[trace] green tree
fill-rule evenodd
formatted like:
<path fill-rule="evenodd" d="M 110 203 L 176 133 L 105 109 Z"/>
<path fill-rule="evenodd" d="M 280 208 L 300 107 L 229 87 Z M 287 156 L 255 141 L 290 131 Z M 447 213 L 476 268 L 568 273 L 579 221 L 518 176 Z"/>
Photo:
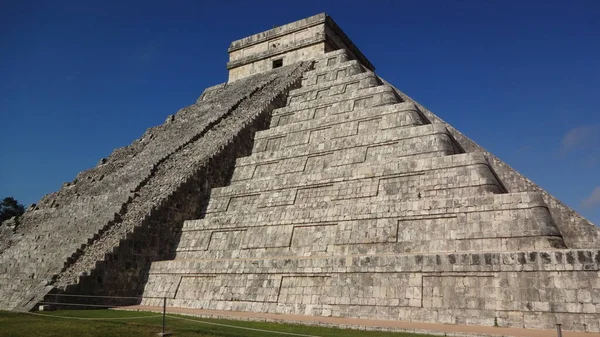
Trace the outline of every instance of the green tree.
<path fill-rule="evenodd" d="M 23 214 L 26 208 L 21 204 L 13 197 L 5 197 L 0 203 L 0 223 L 15 216 L 19 216 Z"/>

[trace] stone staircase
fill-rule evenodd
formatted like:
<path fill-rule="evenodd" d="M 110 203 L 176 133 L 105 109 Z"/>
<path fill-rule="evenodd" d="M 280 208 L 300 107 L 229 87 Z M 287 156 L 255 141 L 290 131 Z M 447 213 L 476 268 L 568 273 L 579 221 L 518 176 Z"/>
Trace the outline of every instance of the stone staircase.
<path fill-rule="evenodd" d="M 0 252 L 0 307 L 9 310 L 29 310 L 48 293 L 46 285 L 66 290 L 77 288 L 82 278 L 91 279 L 98 266 L 122 246 L 126 247 L 118 257 L 139 270 L 104 270 L 109 275 L 95 275 L 86 291 L 88 295 L 97 294 L 96 285 L 107 276 L 119 281 L 100 287 L 112 295 L 130 295 L 132 283 L 138 283 L 143 266 L 151 259 L 168 258 L 170 251 L 141 252 L 129 249 L 130 234 L 143 227 L 145 232 L 157 228 L 148 225 L 164 215 L 172 216 L 174 224 L 168 222 L 169 228 L 164 231 L 172 239 L 180 222 L 198 215 L 201 202 L 197 199 L 179 195 L 184 199 L 173 201 L 172 196 L 199 171 L 204 175 L 195 181 L 203 188 L 210 185 L 211 180 L 222 180 L 221 173 L 228 171 L 226 166 L 210 172 L 201 171 L 202 166 L 215 158 L 235 140 L 240 130 L 245 130 L 243 139 L 235 143 L 241 149 L 249 146 L 255 127 L 254 123 L 269 111 L 284 104 L 288 91 L 298 86 L 303 72 L 312 67 L 310 61 L 285 67 L 239 81 L 205 97 L 197 103 L 180 110 L 162 125 L 150 129 L 131 145 L 114 151 L 108 158 L 101 160 L 97 167 L 80 173 L 74 181 L 66 184 L 58 192 L 45 196 L 39 204 L 26 212 L 12 243 Z M 123 277 L 121 273 L 135 275 L 135 279 Z M 149 240 L 154 237 L 151 232 L 143 238 Z M 237 153 L 235 148 L 230 157 L 234 158 Z M 223 163 L 233 160 L 221 158 Z M 122 288 L 127 288 L 123 294 L 118 290 Z"/>
<path fill-rule="evenodd" d="M 153 219 L 153 213 L 157 213 L 168 207 L 177 203 L 177 199 L 173 196 L 192 180 L 200 178 L 195 176 L 194 172 L 199 172 L 201 167 L 215 158 L 227 147 L 231 145 L 236 139 L 235 135 L 241 133 L 250 126 L 267 111 L 271 110 L 274 103 L 283 92 L 287 92 L 296 82 L 293 76 L 283 75 L 284 79 L 289 76 L 288 80 L 282 84 L 272 80 L 263 84 L 248 96 L 253 96 L 254 104 L 244 98 L 235 103 L 226 114 L 221 116 L 207 126 L 204 131 L 178 147 L 172 154 L 173 158 L 177 162 L 177 152 L 184 150 L 188 152 L 186 156 L 194 155 L 198 157 L 205 157 L 198 167 L 190 165 L 173 181 L 161 181 L 165 180 L 174 180 L 167 174 L 174 169 L 175 164 L 161 166 L 170 156 L 165 158 L 155 165 L 151 177 L 155 180 L 148 184 L 160 184 L 163 198 L 153 198 L 151 207 L 143 216 L 142 221 L 122 221 L 127 227 L 118 232 L 99 235 L 80 251 L 79 255 L 86 255 L 84 260 L 66 265 L 60 276 L 58 284 L 62 286 L 77 283 L 78 276 L 83 270 L 88 275 L 92 275 L 97 264 L 111 258 L 106 254 L 115 255 L 119 247 L 125 244 L 137 230 L 144 230 Z M 225 137 L 219 134 L 206 135 L 227 118 L 234 116 L 235 122 L 230 122 L 227 128 L 234 132 Z M 137 191 L 143 196 L 145 191 L 141 188 Z M 95 243 L 102 248 L 94 247 Z M 256 94 L 260 90 L 265 92 Z"/>
<path fill-rule="evenodd" d="M 559 321 L 567 328 L 597 331 L 600 306 L 599 250 L 568 250 L 540 192 L 508 193 L 483 153 L 465 152 L 443 123 L 433 123 L 414 102 L 404 101 L 395 90 L 348 56 L 345 50 L 337 50 L 316 61 L 314 70 L 304 73 L 301 88 L 290 91 L 285 108 L 273 110 L 270 129 L 256 133 L 252 156 L 238 158 L 230 186 L 214 189 L 203 219 L 185 221 L 174 260 L 152 263 L 142 305 L 159 305 L 165 296 L 170 306 L 214 309 L 466 324 L 474 324 L 550 328 Z"/>

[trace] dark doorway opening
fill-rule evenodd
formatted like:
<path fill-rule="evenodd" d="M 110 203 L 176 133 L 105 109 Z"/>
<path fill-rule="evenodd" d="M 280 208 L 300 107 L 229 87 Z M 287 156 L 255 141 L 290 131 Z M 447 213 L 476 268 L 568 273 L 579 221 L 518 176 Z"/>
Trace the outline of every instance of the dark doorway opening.
<path fill-rule="evenodd" d="M 278 68 L 283 66 L 283 59 L 276 59 L 278 60 L 273 60 L 272 63 L 272 67 L 273 69 Z"/>

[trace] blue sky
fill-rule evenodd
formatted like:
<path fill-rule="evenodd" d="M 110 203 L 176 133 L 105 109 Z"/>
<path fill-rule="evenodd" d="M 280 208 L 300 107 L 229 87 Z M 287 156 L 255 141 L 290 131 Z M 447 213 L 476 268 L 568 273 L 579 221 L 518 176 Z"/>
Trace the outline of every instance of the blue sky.
<path fill-rule="evenodd" d="M 146 128 L 162 123 L 168 115 L 194 102 L 205 87 L 226 81 L 227 47 L 231 41 L 321 12 L 329 13 L 378 69 L 377 73 L 596 224 L 600 224 L 600 115 L 598 105 L 600 82 L 600 1 L 320 1 L 163 1 L 5 1 L 0 6 L 0 99 L 2 156 L 0 160 L 0 197 L 13 196 L 26 204 L 34 203 L 47 193 L 57 190 L 63 182 L 72 180 L 79 171 L 93 166 L 115 148 L 127 145 L 142 134 Z"/>

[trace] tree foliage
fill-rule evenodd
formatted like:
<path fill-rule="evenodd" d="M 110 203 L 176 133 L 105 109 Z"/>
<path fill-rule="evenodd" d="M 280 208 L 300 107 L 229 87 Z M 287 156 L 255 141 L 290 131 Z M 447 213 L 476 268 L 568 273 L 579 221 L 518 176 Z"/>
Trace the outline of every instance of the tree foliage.
<path fill-rule="evenodd" d="M 0 223 L 15 216 L 19 216 L 23 214 L 26 208 L 21 204 L 13 197 L 5 197 L 0 203 Z"/>

